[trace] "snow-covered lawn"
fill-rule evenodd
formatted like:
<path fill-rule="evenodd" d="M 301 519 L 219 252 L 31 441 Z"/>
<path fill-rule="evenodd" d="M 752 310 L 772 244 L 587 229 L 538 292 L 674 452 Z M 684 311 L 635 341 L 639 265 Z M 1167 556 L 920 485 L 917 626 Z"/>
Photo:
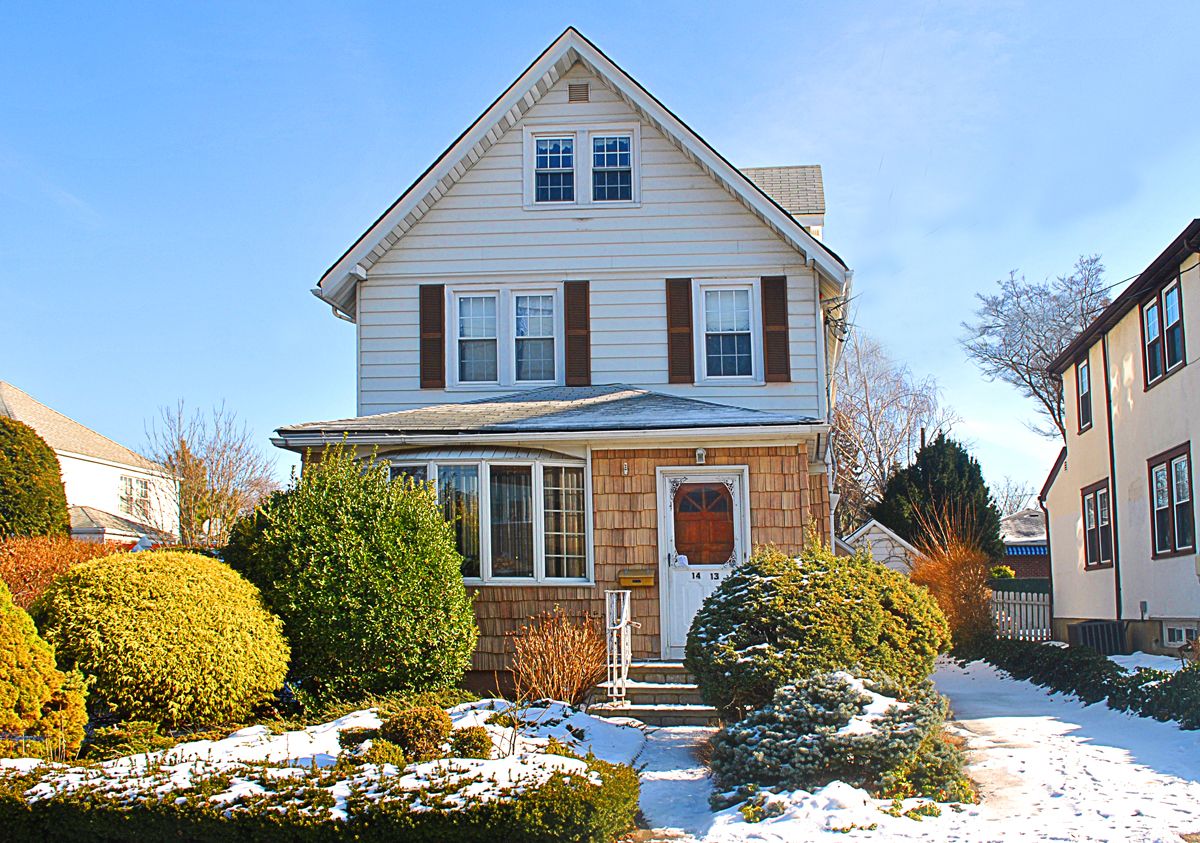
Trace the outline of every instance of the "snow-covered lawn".
<path fill-rule="evenodd" d="M 869 798 L 865 793 L 837 783 L 814 794 L 792 793 L 783 816 L 747 824 L 735 808 L 714 815 L 706 809 L 709 784 L 694 751 L 713 730 L 669 728 L 652 731 L 639 762 L 644 764 L 642 807 L 648 822 L 667 836 L 682 833 L 684 840 L 790 842 L 823 839 L 853 825 L 850 837 L 876 840 L 983 841 L 1181 841 L 1180 834 L 1200 831 L 1200 733 L 1109 709 L 1104 703 L 1088 706 L 1016 680 L 981 662 L 963 668 L 945 661 L 934 676 L 938 688 L 951 699 L 955 721 L 952 728 L 966 740 L 970 775 L 979 785 L 982 803 L 956 809 L 944 805 L 942 815 L 917 821 L 881 813 L 887 803 Z"/>

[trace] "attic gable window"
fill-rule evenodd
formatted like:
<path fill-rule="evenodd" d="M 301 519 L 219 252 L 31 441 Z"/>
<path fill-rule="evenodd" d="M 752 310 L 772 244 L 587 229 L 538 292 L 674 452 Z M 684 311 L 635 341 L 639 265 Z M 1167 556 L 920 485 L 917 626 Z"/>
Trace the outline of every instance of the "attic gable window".
<path fill-rule="evenodd" d="M 527 210 L 549 210 L 553 209 L 608 206 L 618 208 L 638 207 L 640 200 L 639 148 L 640 144 L 640 126 L 636 123 L 611 123 L 598 119 L 595 123 L 573 121 L 567 124 L 547 125 L 534 124 L 524 127 L 522 205 Z"/>
<path fill-rule="evenodd" d="M 609 136 L 592 136 L 592 201 L 631 201 L 633 197 L 632 190 L 632 144 L 630 135 L 613 135 Z"/>
<path fill-rule="evenodd" d="M 536 139 L 535 164 L 535 202 L 542 203 L 573 202 L 575 198 L 574 137 L 540 137 Z"/>

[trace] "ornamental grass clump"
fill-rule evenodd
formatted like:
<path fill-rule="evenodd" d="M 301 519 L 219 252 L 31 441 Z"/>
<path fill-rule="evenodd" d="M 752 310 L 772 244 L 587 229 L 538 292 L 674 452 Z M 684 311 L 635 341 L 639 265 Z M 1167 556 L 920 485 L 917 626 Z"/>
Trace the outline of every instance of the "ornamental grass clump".
<path fill-rule="evenodd" d="M 821 671 L 847 670 L 888 676 L 903 687 L 916 686 L 931 674 L 936 656 L 951 645 L 947 621 L 927 591 L 861 553 L 851 557 L 835 556 L 831 550 L 815 542 L 794 559 L 772 547 L 757 549 L 748 562 L 736 568 L 703 604 L 693 619 L 686 645 L 685 665 L 695 677 L 704 700 L 734 720 L 752 708 L 770 703 L 777 688 Z"/>
<path fill-rule="evenodd" d="M 993 577 L 993 559 L 983 550 L 980 537 L 974 530 L 975 520 L 969 514 L 961 515 L 954 509 L 944 508 L 928 514 L 919 512 L 915 517 L 921 529 L 917 555 L 910 576 L 913 583 L 926 587 L 947 619 L 956 646 L 971 646 L 973 642 L 992 638 L 996 635 L 992 610 L 990 581 Z"/>
<path fill-rule="evenodd" d="M 581 704 L 606 674 L 607 666 L 606 646 L 597 621 L 590 616 L 572 617 L 557 605 L 552 612 L 543 612 L 513 634 L 513 655 L 511 667 L 517 694 L 520 699 L 551 699 L 575 705 Z"/>
<path fill-rule="evenodd" d="M 778 690 L 770 704 L 723 728 L 713 740 L 711 767 L 718 792 L 712 799 L 717 809 L 741 802 L 758 788 L 786 791 L 801 789 L 812 791 L 838 780 L 861 788 L 880 798 L 924 796 L 941 801 L 974 801 L 974 792 L 962 773 L 962 755 L 946 741 L 943 730 L 948 703 L 926 683 L 904 689 L 886 678 L 862 679 L 843 671 L 816 674 Z"/>
<path fill-rule="evenodd" d="M 269 700 L 282 685 L 290 653 L 278 620 L 265 609 L 257 589 L 221 561 L 190 553 L 150 552 L 108 556 L 80 564 L 55 581 L 33 607 L 32 615 L 47 639 L 54 645 L 61 665 L 79 670 L 89 679 L 90 697 L 96 711 L 126 720 L 148 721 L 169 728 L 221 724 L 245 719 L 254 707 Z"/>

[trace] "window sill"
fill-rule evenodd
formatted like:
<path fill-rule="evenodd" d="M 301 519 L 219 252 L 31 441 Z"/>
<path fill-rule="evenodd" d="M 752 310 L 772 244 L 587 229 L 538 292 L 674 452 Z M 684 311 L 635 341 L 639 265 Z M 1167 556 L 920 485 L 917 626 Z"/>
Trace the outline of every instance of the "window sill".
<path fill-rule="evenodd" d="M 570 579 L 537 581 L 530 579 L 493 579 L 489 580 L 471 579 L 464 578 L 464 585 L 470 588 L 501 587 L 544 587 L 591 588 L 597 584 L 591 580 Z"/>
<path fill-rule="evenodd" d="M 551 210 L 568 211 L 579 213 L 599 209 L 636 209 L 642 206 L 641 200 L 623 201 L 609 200 L 611 201 L 577 202 L 563 202 L 523 203 L 523 209 L 529 211 L 547 211 Z"/>
<path fill-rule="evenodd" d="M 752 377 L 732 376 L 725 377 L 717 376 L 712 376 L 695 380 L 693 386 L 752 386 L 757 387 L 768 386 L 767 382 L 761 379 Z"/>
<path fill-rule="evenodd" d="M 1079 427 L 1076 435 L 1081 435 L 1093 429 L 1094 425 L 1089 423 L 1088 425 Z"/>
<path fill-rule="evenodd" d="M 449 383 L 443 389 L 448 392 L 476 392 L 493 391 L 500 389 L 519 391 L 525 389 L 534 389 L 565 385 L 560 381 L 521 381 L 512 383 L 491 382 Z"/>
<path fill-rule="evenodd" d="M 1151 382 L 1145 382 L 1143 391 L 1147 392 L 1161 384 L 1180 371 L 1186 368 L 1187 364 L 1186 359 L 1167 371 L 1157 379 Z"/>
<path fill-rule="evenodd" d="M 1182 557 L 1195 555 L 1197 551 L 1194 547 L 1184 548 L 1184 549 L 1160 552 L 1153 552 L 1151 556 L 1152 560 L 1171 559 Z"/>
<path fill-rule="evenodd" d="M 1099 563 L 1092 565 L 1085 564 L 1084 569 L 1085 572 L 1113 569 L 1114 565 L 1111 561 L 1107 562 Z"/>

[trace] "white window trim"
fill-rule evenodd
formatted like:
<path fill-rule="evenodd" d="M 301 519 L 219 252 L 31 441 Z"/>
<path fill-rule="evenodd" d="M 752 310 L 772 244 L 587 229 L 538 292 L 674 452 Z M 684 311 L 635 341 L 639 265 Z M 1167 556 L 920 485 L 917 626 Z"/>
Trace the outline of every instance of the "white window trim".
<path fill-rule="evenodd" d="M 763 335 L 760 293 L 758 279 L 694 279 L 692 294 L 694 355 L 695 359 L 695 381 L 696 385 L 764 384 Z M 752 372 L 750 376 L 710 376 L 707 371 L 705 307 L 704 296 L 706 291 L 717 289 L 748 289 L 750 293 L 750 323 Z"/>
<path fill-rule="evenodd" d="M 1183 310 L 1183 297 L 1180 283 L 1178 279 L 1164 286 L 1159 296 L 1160 306 L 1160 327 L 1162 346 L 1162 357 L 1164 377 L 1168 374 L 1172 373 L 1184 365 L 1186 361 L 1186 348 L 1180 358 L 1172 365 L 1168 359 L 1168 345 L 1167 334 L 1169 327 L 1167 321 L 1166 294 L 1173 289 L 1176 293 L 1178 306 L 1178 319 L 1170 325 L 1178 324 L 1182 327 L 1184 317 Z"/>
<path fill-rule="evenodd" d="M 522 193 L 524 210 L 544 211 L 581 208 L 635 208 L 641 206 L 641 181 L 640 124 L 625 121 L 608 123 L 601 120 L 587 122 L 529 123 L 523 127 Z M 573 137 L 575 153 L 575 202 L 535 202 L 535 140 L 540 137 Z M 631 177 L 632 187 L 631 200 L 611 200 L 593 201 L 592 196 L 592 137 L 617 135 L 626 134 L 631 137 Z"/>
<path fill-rule="evenodd" d="M 427 482 L 433 482 L 435 492 L 438 488 L 438 466 L 443 465 L 472 465 L 478 467 L 480 494 L 480 577 L 463 577 L 464 584 L 474 586 L 494 585 L 515 586 L 590 586 L 595 584 L 592 533 L 592 508 L 590 455 L 586 460 L 464 459 L 405 460 L 401 455 L 389 461 L 390 468 L 425 466 Z M 490 469 L 491 465 L 532 466 L 534 569 L 534 577 L 492 577 L 491 572 L 491 530 Z M 550 578 L 545 575 L 545 527 L 543 467 L 561 467 L 582 468 L 584 483 L 584 526 L 585 578 Z"/>
<path fill-rule="evenodd" d="M 1200 626 L 1195 623 L 1184 621 L 1162 621 L 1161 640 L 1163 646 L 1178 646 L 1183 643 L 1187 643 L 1200 637 Z M 1182 642 L 1173 642 L 1169 640 L 1169 630 L 1179 630 L 1182 637 Z M 1192 633 L 1189 639 L 1188 632 Z"/>
<path fill-rule="evenodd" d="M 564 384 L 565 352 L 565 334 L 561 283 L 523 285 L 503 288 L 446 285 L 446 308 L 449 315 L 446 348 L 446 389 L 460 391 L 495 391 L 496 387 L 532 388 Z M 555 378 L 551 380 L 516 380 L 516 299 L 517 295 L 552 295 L 554 299 Z M 459 348 L 458 299 L 462 297 L 495 295 L 497 302 L 497 381 L 459 381 Z"/>

